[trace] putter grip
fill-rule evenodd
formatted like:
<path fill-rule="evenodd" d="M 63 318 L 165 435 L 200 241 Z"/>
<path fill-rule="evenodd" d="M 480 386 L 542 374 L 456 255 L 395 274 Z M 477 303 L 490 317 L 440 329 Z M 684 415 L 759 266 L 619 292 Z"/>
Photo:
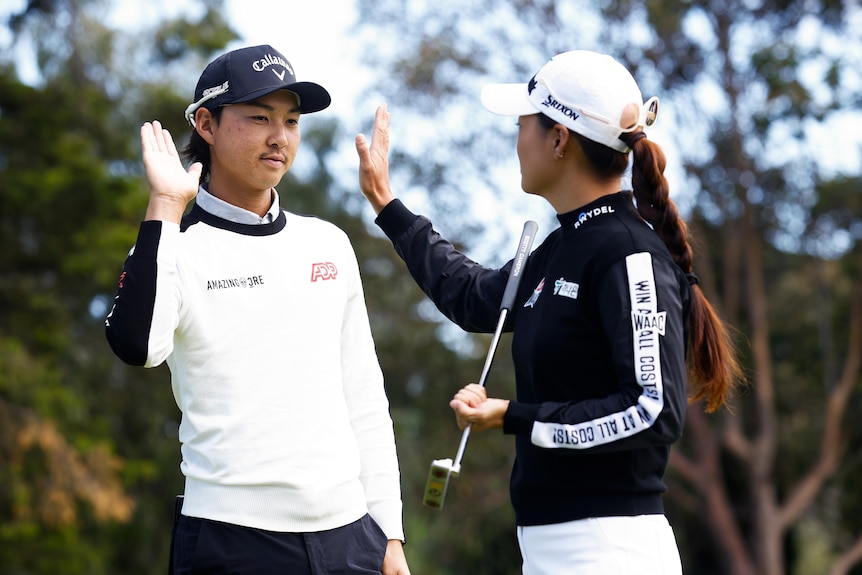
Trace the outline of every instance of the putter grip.
<path fill-rule="evenodd" d="M 537 223 L 529 219 L 524 225 L 518 246 L 518 250 L 514 259 L 510 273 L 503 296 L 500 309 L 511 310 L 515 299 L 523 270 L 538 228 Z"/>

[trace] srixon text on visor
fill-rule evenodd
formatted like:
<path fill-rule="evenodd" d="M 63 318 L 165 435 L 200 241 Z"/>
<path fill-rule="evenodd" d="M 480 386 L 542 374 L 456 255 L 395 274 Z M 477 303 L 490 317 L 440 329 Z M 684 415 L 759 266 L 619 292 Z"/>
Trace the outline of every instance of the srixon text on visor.
<path fill-rule="evenodd" d="M 543 106 L 555 109 L 561 112 L 564 116 L 569 117 L 575 120 L 579 118 L 579 114 L 575 111 L 556 100 L 553 96 L 549 95 L 546 99 L 542 104 Z"/>

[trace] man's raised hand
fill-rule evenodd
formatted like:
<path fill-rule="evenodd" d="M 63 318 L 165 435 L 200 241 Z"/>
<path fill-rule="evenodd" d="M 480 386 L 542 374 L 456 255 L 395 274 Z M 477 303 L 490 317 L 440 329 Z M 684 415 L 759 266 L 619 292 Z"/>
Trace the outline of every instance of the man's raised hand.
<path fill-rule="evenodd" d="M 202 168 L 199 162 L 193 163 L 187 170 L 183 167 L 175 145 L 169 131 L 161 126 L 159 121 L 145 122 L 141 128 L 141 141 L 143 161 L 150 190 L 150 200 L 145 219 L 169 221 L 179 223 L 187 205 L 197 194 Z"/>

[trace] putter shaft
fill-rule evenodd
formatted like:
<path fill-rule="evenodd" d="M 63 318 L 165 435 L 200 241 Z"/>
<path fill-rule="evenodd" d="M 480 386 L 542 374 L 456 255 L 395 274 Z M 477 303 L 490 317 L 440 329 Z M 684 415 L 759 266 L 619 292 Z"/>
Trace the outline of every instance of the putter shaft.
<path fill-rule="evenodd" d="M 484 387 L 504 326 L 509 311 L 514 303 L 523 270 L 538 227 L 534 221 L 526 221 L 503 296 L 501 304 L 501 309 L 497 324 L 478 384 Z M 442 509 L 450 477 L 459 474 L 463 457 L 472 426 L 469 422 L 463 431 L 454 462 L 447 458 L 432 461 L 428 477 L 423 501 L 425 505 L 438 509 Z"/>

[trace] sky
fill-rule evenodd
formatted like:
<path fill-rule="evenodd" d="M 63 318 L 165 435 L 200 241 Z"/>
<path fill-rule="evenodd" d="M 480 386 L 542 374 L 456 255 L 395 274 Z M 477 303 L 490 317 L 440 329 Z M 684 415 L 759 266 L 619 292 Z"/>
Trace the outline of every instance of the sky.
<path fill-rule="evenodd" d="M 294 67 L 299 80 L 314 81 L 326 87 L 333 97 L 332 104 L 324 113 L 344 123 L 349 129 L 370 135 L 375 108 L 381 102 L 368 96 L 368 88 L 375 74 L 362 63 L 361 40 L 351 28 L 357 16 L 353 0 L 341 0 L 326 2 L 300 2 L 293 0 L 226 0 L 226 18 L 243 39 L 228 48 L 257 44 L 271 44 L 285 55 Z M 510 243 L 514 249 L 525 218 L 547 223 L 552 214 L 544 201 L 527 197 L 520 191 L 517 159 L 514 153 L 515 133 L 513 129 L 512 156 L 501 168 L 499 179 L 505 203 L 489 191 L 471 190 L 469 204 L 483 223 L 503 221 L 503 228 L 485 239 L 490 243 L 487 250 L 479 250 L 479 254 L 503 251 Z M 174 0 L 106 0 L 106 22 L 110 27 L 133 30 L 188 9 L 185 3 Z M 851 165 L 842 165 L 848 158 L 861 157 L 857 136 L 862 130 L 851 129 L 841 118 L 830 125 L 812 127 L 814 140 L 826 147 L 832 145 L 842 152 L 824 155 L 823 163 L 836 162 L 836 169 L 859 169 Z M 352 134 L 347 133 L 331 168 L 341 179 L 354 177 L 357 164 Z M 399 110 L 393 106 L 392 147 L 416 135 L 417 126 L 398 124 Z M 421 191 L 402 190 L 401 197 L 407 196 L 409 206 L 419 212 L 427 212 L 429 197 Z M 0 19 L 23 8 L 27 0 L 0 0 Z M 673 149 L 666 146 L 669 163 L 667 175 L 674 191 L 681 176 L 674 173 Z M 27 82 L 29 54 L 16 54 L 23 79 Z M 177 86 L 181 92 L 192 93 L 198 74 L 189 74 L 186 86 Z M 662 142 L 661 131 L 674 123 L 672 117 L 666 117 L 656 127 L 657 141 Z M 304 161 L 311 166 L 313 159 L 300 153 L 294 168 L 300 175 Z M 7 49 L 9 41 L 0 27 L 0 50 Z M 540 230 L 539 237 L 543 237 L 550 229 Z M 671 111 L 663 109 L 664 116 L 672 116 Z M 366 215 L 369 220 L 373 217 L 369 207 Z"/>
<path fill-rule="evenodd" d="M 294 67 L 298 79 L 317 82 L 325 87 L 333 97 L 331 106 L 322 113 L 337 119 L 354 132 L 343 135 L 341 150 L 330 167 L 341 179 L 354 177 L 358 165 L 353 140 L 356 131 L 371 136 L 375 109 L 384 99 L 367 94 L 375 74 L 362 63 L 360 39 L 351 28 L 357 16 L 353 0 L 339 0 L 331 2 L 299 2 L 292 0 L 226 0 L 226 18 L 242 38 L 228 49 L 246 45 L 270 44 L 283 53 Z M 505 204 L 489 190 L 471 190 L 470 205 L 483 222 L 504 221 L 504 227 L 489 231 L 487 250 L 477 246 L 477 256 L 492 255 L 510 245 L 513 256 L 525 219 L 546 220 L 553 214 L 544 201 L 525 197 L 518 184 L 520 180 L 515 152 L 515 132 L 513 127 L 512 156 L 500 175 L 507 185 Z M 107 0 L 106 24 L 111 28 L 137 30 L 144 26 L 189 10 L 185 3 L 174 0 Z M 388 102 L 392 115 L 392 147 L 416 134 L 416 126 L 399 124 L 398 119 L 403 118 L 396 106 Z M 402 190 L 399 194 L 418 213 L 428 213 L 428 196 L 420 190 Z M 20 51 L 16 56 L 23 81 L 37 82 L 31 55 Z M 0 0 L 0 20 L 22 9 L 27 0 Z M 300 175 L 304 166 L 313 164 L 312 156 L 303 157 L 301 149 L 293 169 Z M 192 94 L 198 74 L 189 74 L 187 86 L 178 86 L 179 92 Z M 6 49 L 9 41 L 0 27 L 0 51 Z M 368 207 L 364 215 L 370 222 L 374 214 Z M 539 237 L 543 237 L 551 229 L 540 229 Z"/>
<path fill-rule="evenodd" d="M 325 2 L 302 2 L 294 0 L 226 0 L 226 18 L 242 38 L 228 49 L 245 45 L 270 44 L 283 53 L 294 67 L 298 79 L 317 82 L 327 88 L 333 98 L 331 106 L 322 113 L 336 118 L 348 128 L 338 151 L 328 166 L 339 182 L 348 187 L 355 181 L 358 163 L 352 137 L 358 130 L 370 136 L 378 96 L 368 97 L 375 73 L 363 64 L 361 39 L 351 28 L 357 16 L 353 0 L 337 0 Z M 464 210 L 487 228 L 480 240 L 472 242 L 467 251 L 469 256 L 487 265 L 501 265 L 513 256 L 525 221 L 529 219 L 539 222 L 540 228 L 534 247 L 556 226 L 552 211 L 545 201 L 521 192 L 518 160 L 514 151 L 516 132 L 512 129 L 512 155 L 502 163 L 496 176 L 497 191 L 474 186 L 465 191 Z M 862 149 L 859 138 L 862 128 L 862 113 L 850 118 L 836 118 L 826 125 L 809 126 L 815 148 L 835 151 L 821 154 L 821 166 L 858 174 Z M 188 9 L 187 3 L 175 0 L 104 0 L 107 9 L 106 24 L 115 29 L 135 30 Z M 661 143 L 668 158 L 667 175 L 673 195 L 684 215 L 687 209 L 683 177 L 674 160 L 675 153 L 665 130 L 673 130 L 676 123 L 672 111 L 663 106 L 663 118 L 649 135 Z M 389 106 L 393 115 L 391 140 L 393 149 L 413 138 L 421 137 L 416 126 L 394 105 Z M 433 214 L 432 198 L 424 189 L 393 189 L 415 213 Z M 18 50 L 15 55 L 24 82 L 38 83 L 31 55 Z M 28 0 L 0 0 L 0 21 L 22 10 Z M 303 165 L 313 168 L 315 160 L 310 154 L 302 155 L 302 148 L 292 170 L 301 178 Z M 456 348 L 462 340 L 457 330 L 443 330 L 440 335 Z M 4 56 L 12 40 L 0 26 L 0 56 Z M 187 85 L 177 87 L 180 92 L 192 95 L 197 75 L 188 74 Z M 448 237 L 454 235 L 443 217 L 435 219 L 435 227 Z M 371 207 L 363 205 L 363 217 L 370 224 L 374 217 Z M 855 17 L 862 25 L 862 10 L 855 10 Z M 373 224 L 368 226 L 371 233 L 382 235 Z M 437 317 L 433 309 L 425 314 L 430 318 Z M 701 102 L 705 105 L 712 100 L 707 97 Z"/>
<path fill-rule="evenodd" d="M 226 19 L 244 38 L 235 45 L 270 44 L 287 56 L 301 80 L 314 80 L 328 87 L 332 85 L 334 94 L 353 93 L 356 79 L 352 73 L 355 49 L 350 46 L 357 40 L 347 32 L 355 17 L 355 8 L 352 0 L 338 0 L 334 2 L 301 2 L 293 0 L 226 0 Z M 106 22 L 108 26 L 123 29 L 135 30 L 164 18 L 188 12 L 188 4 L 174 0 L 102 0 L 106 7 Z M 0 21 L 5 21 L 9 15 L 21 12 L 28 0 L 0 0 Z M 27 79 L 29 53 L 19 51 L 17 55 L 22 65 L 22 75 Z M 0 50 L 7 50 L 11 39 L 0 26 Z M 350 110 L 346 99 L 333 98 L 333 105 L 337 111 Z"/>
<path fill-rule="evenodd" d="M 326 87 L 334 97 L 329 111 L 340 116 L 356 113 L 353 100 L 364 86 L 369 75 L 364 73 L 356 57 L 358 38 L 348 31 L 355 18 L 355 10 L 352 0 L 341 0 L 332 3 L 308 2 L 297 2 L 293 0 L 227 0 L 225 17 L 242 38 L 230 45 L 229 49 L 256 44 L 270 44 L 283 53 L 292 64 L 299 80 L 314 81 Z M 106 24 L 110 27 L 121 29 L 136 30 L 165 18 L 176 16 L 190 10 L 185 3 L 174 0 L 104 0 L 107 7 Z M 19 72 L 25 82 L 35 82 L 37 78 L 31 54 L 19 47 L 15 55 L 19 65 Z M 5 21 L 8 16 L 22 10 L 28 0 L 0 0 L 0 21 Z M 10 40 L 4 28 L 0 26 L 0 50 L 8 50 Z M 198 75 L 189 75 L 188 86 L 178 86 L 180 90 L 192 92 Z M 373 119 L 374 106 L 369 104 L 370 115 Z"/>

